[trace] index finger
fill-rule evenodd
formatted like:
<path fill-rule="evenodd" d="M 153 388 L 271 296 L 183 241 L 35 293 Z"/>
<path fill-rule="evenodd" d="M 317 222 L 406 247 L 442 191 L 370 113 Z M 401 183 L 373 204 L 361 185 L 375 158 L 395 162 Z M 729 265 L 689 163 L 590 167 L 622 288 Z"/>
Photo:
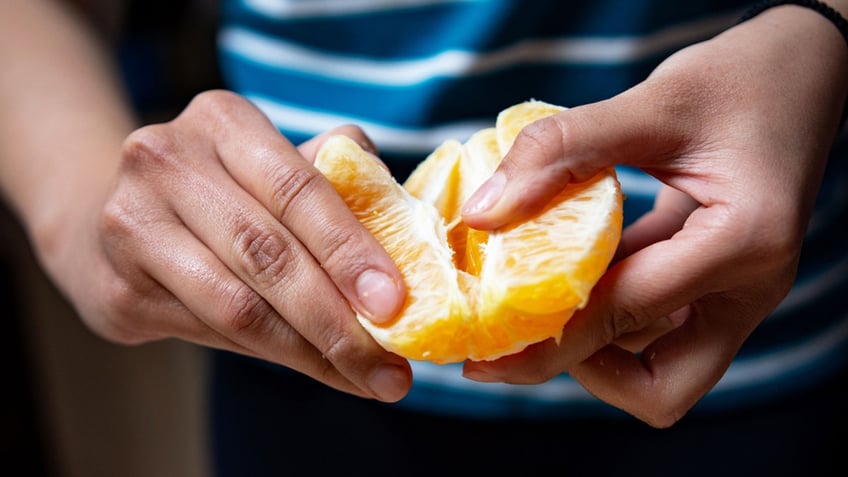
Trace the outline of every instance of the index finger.
<path fill-rule="evenodd" d="M 684 323 L 647 346 L 641 354 L 635 354 L 614 345 L 604 347 L 588 359 L 569 368 L 568 372 L 596 397 L 631 414 L 652 426 L 660 428 L 669 427 L 685 415 L 688 410 L 720 380 L 756 323 L 762 318 L 754 308 L 746 307 L 740 312 L 737 302 L 723 295 L 714 295 L 701 299 L 690 311 Z"/>
<path fill-rule="evenodd" d="M 390 256 L 373 236 L 358 221 L 332 186 L 311 163 L 303 158 L 296 147 L 286 140 L 258 109 L 242 107 L 244 100 L 236 95 L 224 95 L 217 99 L 216 108 L 227 109 L 212 120 L 219 125 L 217 132 L 221 140 L 217 142 L 218 154 L 225 167 L 236 181 L 255 198 L 281 223 L 297 237 L 321 265 L 344 296 L 359 313 L 376 322 L 386 321 L 394 317 L 404 302 L 406 290 L 400 273 Z"/>
<path fill-rule="evenodd" d="M 603 169 L 618 164 L 636 164 L 645 160 L 653 161 L 667 153 L 676 136 L 664 126 L 661 115 L 648 110 L 648 105 L 636 90 L 630 90 L 613 98 L 564 110 L 531 122 L 522 128 L 495 172 L 463 205 L 462 218 L 470 227 L 489 230 L 520 222 L 537 213 L 570 182 L 583 182 Z"/>

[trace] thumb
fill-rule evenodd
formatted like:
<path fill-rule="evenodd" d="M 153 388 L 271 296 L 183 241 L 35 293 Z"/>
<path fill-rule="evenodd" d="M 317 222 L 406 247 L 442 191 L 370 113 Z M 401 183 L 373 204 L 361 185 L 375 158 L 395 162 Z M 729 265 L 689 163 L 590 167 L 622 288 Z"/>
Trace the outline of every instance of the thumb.
<path fill-rule="evenodd" d="M 579 182 L 589 179 L 604 168 L 621 163 L 634 163 L 645 157 L 654 155 L 659 149 L 656 116 L 623 94 L 611 99 L 565 110 L 534 122 L 523 128 L 496 171 L 465 203 L 462 210 L 463 220 L 471 227 L 481 229 L 494 229 L 526 219 L 538 212 L 570 182 Z"/>

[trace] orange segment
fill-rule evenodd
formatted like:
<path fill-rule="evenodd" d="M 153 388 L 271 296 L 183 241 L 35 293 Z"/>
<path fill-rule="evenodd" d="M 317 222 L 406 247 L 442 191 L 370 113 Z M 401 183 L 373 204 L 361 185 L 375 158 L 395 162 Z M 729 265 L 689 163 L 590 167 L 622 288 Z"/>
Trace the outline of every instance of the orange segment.
<path fill-rule="evenodd" d="M 459 209 L 482 184 L 496 169 L 501 159 L 496 128 L 485 128 L 472 135 L 464 145 L 464 154 L 459 166 L 460 178 L 457 185 L 459 199 L 456 212 L 457 217 L 461 215 Z M 488 232 L 472 229 L 460 221 L 454 228 L 450 238 L 457 256 L 462 257 L 456 261 L 462 269 L 473 275 L 479 275 L 482 267 L 483 257 L 483 249 L 488 239 Z"/>
<path fill-rule="evenodd" d="M 359 320 L 381 346 L 406 358 L 444 363 L 466 360 L 489 360 L 520 351 L 530 344 L 553 338 L 558 341 L 567 319 L 586 304 L 592 289 L 605 271 L 620 240 L 622 221 L 622 194 L 613 169 L 604 170 L 588 181 L 569 185 L 538 215 L 522 223 L 489 233 L 471 229 L 461 221 L 459 210 L 466 199 L 491 175 L 521 129 L 532 121 L 565 109 L 537 101 L 529 101 L 504 110 L 497 119 L 495 128 L 483 129 L 463 143 L 446 141 L 421 163 L 403 186 L 352 140 L 342 137 L 331 137 L 321 149 L 315 163 L 341 195 L 354 214 L 388 251 L 402 272 L 408 291 L 407 301 L 396 319 L 379 326 L 360 316 Z"/>
<path fill-rule="evenodd" d="M 567 185 L 539 215 L 509 229 L 492 232 L 486 245 L 486 268 L 481 272 L 483 303 L 487 305 L 498 303 L 520 312 L 533 313 L 546 313 L 572 311 L 585 306 L 591 289 L 606 269 L 617 246 L 622 225 L 622 194 L 613 169 L 606 169 L 587 181 Z M 505 156 L 521 130 L 527 125 L 537 120 L 564 110 L 566 108 L 540 101 L 532 100 L 507 108 L 498 115 L 496 122 L 497 139 L 501 156 Z M 507 296 L 505 300 L 484 299 L 488 296 L 495 297 Z"/>
<path fill-rule="evenodd" d="M 437 359 L 441 361 L 460 361 L 469 352 L 458 345 L 470 331 L 463 322 L 471 313 L 466 293 L 460 291 L 458 274 L 462 273 L 455 268 L 447 240 L 447 229 L 442 218 L 433 206 L 410 195 L 377 161 L 352 140 L 343 136 L 334 136 L 327 140 L 316 157 L 315 165 L 332 183 L 356 217 L 380 242 L 395 261 L 402 274 L 408 290 L 407 299 L 398 317 L 389 323 L 379 325 L 359 316 L 360 322 L 378 343 L 390 351 L 414 359 Z"/>
<path fill-rule="evenodd" d="M 446 140 L 423 161 L 413 171 L 403 185 L 406 190 L 414 196 L 423 201 L 432 204 L 446 220 L 449 224 L 458 217 L 452 216 L 459 210 L 458 183 L 460 179 L 459 163 L 464 150 L 462 144 L 455 140 Z"/>
<path fill-rule="evenodd" d="M 510 107 L 500 112 L 496 120 L 497 138 L 501 154 L 506 155 L 521 130 L 527 125 L 535 121 L 554 114 L 564 110 L 564 107 L 536 100 L 530 100 Z"/>
<path fill-rule="evenodd" d="M 490 233 L 486 248 L 486 255 L 481 276 L 481 289 L 484 305 L 497 305 L 491 313 L 497 313 L 500 307 L 533 314 L 572 311 L 585 306 L 592 287 L 605 271 L 620 236 L 616 231 L 621 221 L 621 213 L 618 209 L 618 183 L 611 174 L 605 172 L 586 182 L 568 185 L 544 211 L 532 219 L 511 228 Z"/>

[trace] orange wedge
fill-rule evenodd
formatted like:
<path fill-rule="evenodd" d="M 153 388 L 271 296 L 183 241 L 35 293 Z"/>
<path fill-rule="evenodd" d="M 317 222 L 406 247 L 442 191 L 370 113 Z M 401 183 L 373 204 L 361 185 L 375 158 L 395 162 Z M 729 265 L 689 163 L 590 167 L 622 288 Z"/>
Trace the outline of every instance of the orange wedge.
<path fill-rule="evenodd" d="M 446 141 L 423 161 L 401 186 L 377 160 L 348 138 L 338 135 L 327 140 L 319 152 L 314 165 L 327 177 L 362 224 L 377 238 L 400 268 L 409 294 L 400 314 L 388 323 L 376 324 L 361 316 L 358 320 L 382 347 L 409 359 L 446 363 L 467 360 L 491 360 L 523 350 L 526 346 L 551 338 L 559 341 L 564 326 L 573 313 L 587 304 L 591 290 L 607 269 L 620 239 L 622 224 L 622 193 L 613 168 L 605 169 L 587 182 L 569 184 L 538 214 L 525 222 L 488 233 L 470 228 L 461 221 L 460 210 L 465 200 L 492 174 L 522 128 L 533 121 L 564 109 L 536 100 L 509 107 L 498 115 L 495 127 L 481 130 L 463 143 L 453 140 Z"/>

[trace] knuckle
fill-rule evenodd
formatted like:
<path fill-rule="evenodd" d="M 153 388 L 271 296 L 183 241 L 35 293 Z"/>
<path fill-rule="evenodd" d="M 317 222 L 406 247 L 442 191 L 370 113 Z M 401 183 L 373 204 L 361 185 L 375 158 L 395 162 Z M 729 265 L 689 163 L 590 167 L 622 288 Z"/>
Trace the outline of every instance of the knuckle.
<path fill-rule="evenodd" d="M 522 146 L 530 152 L 537 152 L 534 154 L 526 154 L 523 156 L 529 158 L 536 157 L 561 157 L 564 153 L 563 145 L 568 143 L 565 138 L 568 133 L 568 129 L 561 125 L 561 122 L 552 117 L 546 117 L 533 122 L 524 127 L 517 137 L 516 142 L 520 142 Z"/>
<path fill-rule="evenodd" d="M 202 92 L 195 96 L 177 120 L 193 123 L 200 120 L 217 133 L 227 135 L 231 132 L 240 130 L 244 128 L 245 111 L 258 112 L 257 108 L 245 98 L 231 91 L 215 89 Z"/>
<path fill-rule="evenodd" d="M 662 429 L 671 427 L 683 417 L 691 406 L 688 406 L 679 400 L 658 399 L 660 400 L 651 403 L 641 412 L 635 413 L 638 418 L 655 428 Z"/>
<path fill-rule="evenodd" d="M 667 409 L 654 410 L 638 417 L 643 421 L 652 427 L 659 429 L 663 429 L 671 427 L 683 417 L 684 413 L 671 408 Z"/>
<path fill-rule="evenodd" d="M 586 180 L 597 171 L 597 167 L 585 158 L 594 157 L 589 147 L 597 147 L 585 138 L 584 128 L 580 123 L 581 119 L 571 116 L 568 122 L 557 114 L 540 119 L 524 127 L 516 139 L 516 144 L 522 150 L 522 154 L 512 155 L 510 161 L 516 161 L 515 167 L 524 168 L 551 168 L 558 176 L 566 171 L 578 180 Z"/>
<path fill-rule="evenodd" d="M 186 110 L 189 114 L 197 111 L 221 119 L 225 119 L 233 117 L 236 111 L 243 107 L 247 102 L 247 100 L 235 93 L 224 90 L 216 89 L 202 92 L 196 95 L 192 100 Z"/>
<path fill-rule="evenodd" d="M 122 146 L 122 164 L 126 167 L 132 169 L 162 169 L 174 164 L 179 155 L 179 145 L 177 140 L 165 125 L 158 124 L 143 127 L 132 132 L 125 140 Z"/>
<path fill-rule="evenodd" d="M 367 334 L 355 318 L 352 312 L 336 312 L 328 311 L 327 315 L 332 317 L 323 321 L 321 325 L 317 330 L 316 345 L 321 351 L 324 358 L 333 363 L 361 371 L 382 360 L 379 356 L 382 351 Z"/>
<path fill-rule="evenodd" d="M 759 245 L 756 244 L 757 240 L 751 240 L 754 250 L 762 250 L 762 254 L 768 255 L 768 259 L 765 263 L 773 263 L 777 268 L 784 269 L 788 267 L 793 268 L 800 255 L 803 234 L 792 233 L 795 230 L 783 230 L 780 232 L 764 237 L 760 236 Z"/>
<path fill-rule="evenodd" d="M 341 324 L 343 320 L 333 320 L 333 325 L 328 327 L 324 330 L 321 342 L 325 344 L 322 351 L 323 356 L 331 363 L 348 362 L 362 362 L 362 359 L 351 360 L 351 356 L 359 352 L 356 340 L 354 340 L 352 334 Z"/>
<path fill-rule="evenodd" d="M 627 309 L 619 308 L 614 310 L 604 321 L 604 338 L 606 343 L 610 343 L 622 336 L 628 333 L 642 329 L 647 320 L 634 311 Z"/>
<path fill-rule="evenodd" d="M 96 224 L 99 243 L 115 270 L 125 269 L 127 264 L 136 262 L 139 247 L 149 246 L 149 241 L 163 225 L 162 219 L 157 217 L 155 212 L 148 201 L 129 192 L 122 192 L 119 187 L 106 201 L 100 209 Z"/>
<path fill-rule="evenodd" d="M 320 382 L 328 383 L 333 381 L 339 373 L 339 369 L 333 361 L 329 359 L 322 359 L 319 364 L 317 369 L 315 372 L 314 377 Z"/>
<path fill-rule="evenodd" d="M 661 429 L 670 427 L 683 418 L 686 414 L 696 403 L 700 395 L 691 389 L 686 391 L 681 388 L 677 379 L 672 379 L 668 376 L 661 376 L 653 374 L 651 378 L 645 382 L 645 386 L 641 391 L 636 393 L 636 398 L 633 405 L 635 409 L 634 415 L 641 420 L 653 427 Z"/>
<path fill-rule="evenodd" d="M 358 261 L 356 257 L 363 256 L 362 251 L 366 248 L 360 235 L 354 231 L 338 227 L 332 227 L 325 231 L 323 238 L 324 250 L 328 251 L 326 256 L 322 258 L 322 266 L 329 271 L 343 270 L 353 275 L 357 275 L 362 267 L 356 266 Z"/>
<path fill-rule="evenodd" d="M 89 322 L 89 328 L 98 336 L 109 342 L 120 345 L 127 346 L 132 346 L 142 344 L 148 341 L 142 338 L 136 333 L 125 326 L 123 321 L 112 318 L 93 323 Z"/>
<path fill-rule="evenodd" d="M 547 126 L 550 130 L 548 134 L 552 136 L 549 140 L 557 148 L 554 152 L 558 153 L 560 158 L 570 157 L 571 161 L 570 171 L 574 178 L 579 181 L 588 179 L 598 170 L 591 159 L 597 155 L 598 142 L 591 139 L 590 129 L 599 126 L 590 124 L 585 115 L 572 115 L 568 121 L 558 116 L 553 116 L 546 119 Z"/>
<path fill-rule="evenodd" d="M 322 180 L 322 176 L 318 170 L 305 163 L 303 165 L 280 167 L 274 174 L 274 178 L 270 186 L 270 199 L 275 209 L 276 217 L 280 220 L 284 219 L 290 209 L 296 208 L 298 203 L 309 203 L 308 199 Z"/>
<path fill-rule="evenodd" d="M 125 345 L 136 345 L 155 339 L 146 328 L 138 312 L 143 299 L 137 285 L 123 279 L 117 279 L 110 282 L 104 291 L 105 308 L 109 311 L 98 319 L 91 319 L 86 322 L 94 332 L 105 339 L 114 343 Z"/>
<path fill-rule="evenodd" d="M 279 232 L 268 227 L 264 227 L 245 219 L 237 228 L 235 244 L 237 256 L 246 273 L 260 284 L 269 286 L 278 284 L 293 273 L 297 263 L 297 257 L 292 243 L 284 238 Z"/>
<path fill-rule="evenodd" d="M 244 284 L 230 289 L 227 293 L 223 294 L 225 302 L 222 308 L 222 327 L 227 330 L 239 333 L 258 328 L 268 322 L 268 318 L 276 313 L 269 303 L 253 290 Z"/>
<path fill-rule="evenodd" d="M 103 206 L 100 213 L 98 223 L 98 228 L 100 232 L 100 236 L 109 241 L 128 237 L 134 234 L 135 230 L 135 222 L 132 218 L 135 214 L 120 196 L 111 196 Z"/>
<path fill-rule="evenodd" d="M 782 211 L 767 210 L 772 206 L 756 208 L 744 204 L 747 209 L 729 218 L 717 228 L 723 233 L 717 235 L 716 242 L 721 244 L 723 241 L 735 244 L 727 260 L 736 263 L 744 263 L 746 267 L 737 267 L 739 278 L 763 284 L 762 277 L 768 277 L 768 282 L 778 291 L 788 292 L 794 280 L 797 264 L 801 254 L 805 228 L 792 223 Z M 748 217 L 743 227 L 739 227 L 738 217 Z"/>

